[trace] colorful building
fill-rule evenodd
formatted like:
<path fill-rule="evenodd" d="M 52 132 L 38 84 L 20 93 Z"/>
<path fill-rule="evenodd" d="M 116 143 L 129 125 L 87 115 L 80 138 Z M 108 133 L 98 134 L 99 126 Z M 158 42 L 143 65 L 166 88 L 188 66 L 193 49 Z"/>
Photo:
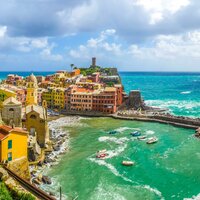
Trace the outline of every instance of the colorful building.
<path fill-rule="evenodd" d="M 7 98 L 12 97 L 16 98 L 16 93 L 3 87 L 1 87 L 0 90 L 0 109 L 2 106 L 2 104 Z"/>
<path fill-rule="evenodd" d="M 25 108 L 25 112 L 22 121 L 22 125 L 29 131 L 30 135 L 36 136 L 37 141 L 40 146 L 41 147 L 45 147 L 45 145 L 49 140 L 49 131 L 47 121 L 47 111 L 45 107 L 33 105 L 29 105 Z"/>
<path fill-rule="evenodd" d="M 21 125 L 22 108 L 22 106 L 21 102 L 17 101 L 14 97 L 10 97 L 3 102 L 2 115 L 2 119 L 3 121 L 6 125 L 20 127 Z"/>
<path fill-rule="evenodd" d="M 15 160 L 21 158 L 27 158 L 27 150 L 28 136 L 28 132 L 21 128 L 13 128 L 9 126 L 1 125 L 0 128 L 0 162 L 9 161 Z"/>
<path fill-rule="evenodd" d="M 27 91 L 26 98 L 26 105 L 33 105 L 31 104 L 37 105 L 37 97 L 38 99 L 37 90 L 38 88 L 37 81 L 36 77 L 32 74 L 27 78 L 27 89 L 26 93 Z"/>

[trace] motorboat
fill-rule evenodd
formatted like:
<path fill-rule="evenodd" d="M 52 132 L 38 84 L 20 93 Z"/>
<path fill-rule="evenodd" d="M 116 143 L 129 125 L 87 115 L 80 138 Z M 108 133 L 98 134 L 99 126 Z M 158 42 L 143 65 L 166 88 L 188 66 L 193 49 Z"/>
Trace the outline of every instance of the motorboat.
<path fill-rule="evenodd" d="M 140 136 L 142 134 L 138 131 L 134 131 L 134 132 L 129 133 L 134 137 Z"/>
<path fill-rule="evenodd" d="M 118 132 L 115 130 L 111 131 L 110 130 L 109 134 L 116 134 Z"/>
<path fill-rule="evenodd" d="M 134 162 L 130 161 L 122 161 L 122 165 L 126 166 L 130 166 L 134 165 Z"/>
<path fill-rule="evenodd" d="M 96 156 L 96 158 L 99 158 L 102 159 L 104 158 L 109 154 L 105 152 L 108 150 L 104 149 L 102 150 L 97 151 Z"/>
<path fill-rule="evenodd" d="M 140 140 L 144 140 L 148 137 L 145 135 L 141 136 L 138 136 L 137 139 Z"/>
<path fill-rule="evenodd" d="M 149 140 L 145 143 L 149 144 L 152 144 L 157 142 L 158 140 L 158 138 L 156 137 L 152 137 L 147 139 Z"/>

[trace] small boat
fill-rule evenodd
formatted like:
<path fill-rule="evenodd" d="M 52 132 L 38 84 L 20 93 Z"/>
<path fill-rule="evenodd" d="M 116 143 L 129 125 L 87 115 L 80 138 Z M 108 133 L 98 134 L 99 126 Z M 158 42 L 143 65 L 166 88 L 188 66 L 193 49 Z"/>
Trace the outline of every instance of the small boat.
<path fill-rule="evenodd" d="M 108 154 L 105 152 L 108 150 L 105 149 L 97 151 L 96 156 L 96 158 L 101 158 L 101 159 L 105 158 Z"/>
<path fill-rule="evenodd" d="M 101 154 L 106 153 L 106 151 L 108 150 L 105 149 L 97 151 L 97 154 Z"/>
<path fill-rule="evenodd" d="M 112 131 L 110 131 L 109 134 L 116 134 L 118 132 L 114 130 Z"/>
<path fill-rule="evenodd" d="M 96 155 L 96 158 L 100 158 L 101 159 L 105 158 L 108 154 L 106 153 L 103 153 Z"/>
<path fill-rule="evenodd" d="M 151 139 L 150 137 L 146 143 L 148 144 L 152 144 L 157 142 L 158 140 L 158 138 L 156 137 L 151 137 Z"/>
<path fill-rule="evenodd" d="M 136 131 L 129 133 L 134 137 L 140 136 L 142 134 L 140 132 Z"/>
<path fill-rule="evenodd" d="M 140 140 L 144 140 L 148 137 L 145 135 L 141 136 L 138 136 L 137 139 Z"/>
<path fill-rule="evenodd" d="M 134 165 L 134 162 L 130 161 L 122 161 L 122 165 L 126 166 L 130 166 Z"/>

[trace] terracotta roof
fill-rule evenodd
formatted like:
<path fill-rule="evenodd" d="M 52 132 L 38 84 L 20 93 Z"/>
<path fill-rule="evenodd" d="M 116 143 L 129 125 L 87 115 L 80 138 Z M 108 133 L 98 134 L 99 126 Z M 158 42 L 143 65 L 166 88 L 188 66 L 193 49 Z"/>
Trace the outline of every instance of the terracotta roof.
<path fill-rule="evenodd" d="M 23 129 L 19 127 L 15 127 L 13 128 L 9 126 L 3 125 L 1 125 L 0 128 L 0 141 L 4 140 L 10 133 L 14 131 L 17 132 L 24 133 L 28 134 L 28 132 Z"/>

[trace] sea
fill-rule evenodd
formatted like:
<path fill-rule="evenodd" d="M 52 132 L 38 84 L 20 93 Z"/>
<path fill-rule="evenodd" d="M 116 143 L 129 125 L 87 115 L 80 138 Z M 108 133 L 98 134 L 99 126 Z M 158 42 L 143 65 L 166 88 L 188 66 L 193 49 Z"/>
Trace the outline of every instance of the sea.
<path fill-rule="evenodd" d="M 164 124 L 122 120 L 107 118 L 87 118 L 82 117 L 75 119 L 75 123 L 65 123 L 65 118 L 60 119 L 55 123 L 62 129 L 61 133 L 65 133 L 69 134 L 69 151 L 59 159 L 58 163 L 50 167 L 46 167 L 44 173 L 52 178 L 52 185 L 42 185 L 43 190 L 54 192 L 59 200 L 59 192 L 61 187 L 62 198 L 71 200 L 76 198 L 82 200 L 155 200 L 159 199 L 166 200 L 179 200 L 200 199 L 200 172 L 199 168 L 200 158 L 200 140 L 194 137 L 194 130 L 176 127 Z M 129 93 L 130 90 L 140 90 L 145 101 L 149 105 L 167 108 L 172 114 L 200 118 L 200 73 L 144 72 L 120 72 L 125 91 Z M 157 143 L 150 145 L 146 144 L 146 140 L 140 141 L 129 134 L 134 131 L 138 131 L 150 138 L 155 136 L 159 139 Z M 108 154 L 107 158 L 102 160 L 96 158 L 96 151 L 106 149 Z M 120 163 L 124 160 L 133 161 L 134 165 L 130 167 L 124 166 Z M 9 72 L 0 72 L 0 79 L 4 79 Z M 20 75 L 27 76 L 31 72 L 15 72 Z M 46 75 L 52 72 L 39 72 L 34 74 Z M 114 136 L 108 133 L 112 130 L 118 131 Z"/>

